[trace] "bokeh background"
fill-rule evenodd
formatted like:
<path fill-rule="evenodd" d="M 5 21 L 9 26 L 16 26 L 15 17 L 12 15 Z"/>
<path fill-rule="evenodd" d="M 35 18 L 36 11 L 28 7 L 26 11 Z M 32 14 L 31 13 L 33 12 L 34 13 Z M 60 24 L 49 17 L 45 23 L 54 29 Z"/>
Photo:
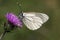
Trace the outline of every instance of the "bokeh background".
<path fill-rule="evenodd" d="M 60 40 L 60 0 L 0 0 L 0 36 L 4 30 L 3 29 L 3 23 L 6 22 L 5 14 L 8 12 L 12 12 L 17 15 L 19 15 L 17 14 L 21 11 L 17 4 L 18 1 L 22 6 L 21 7 L 24 12 L 40 12 L 45 13 L 51 18 L 44 24 L 43 25 L 40 29 L 39 29 L 35 31 L 32 31 L 26 28 L 26 27 L 24 24 L 23 27 L 21 29 L 17 29 L 19 28 L 13 30 L 12 32 L 8 33 L 7 32 L 3 39 L 4 40 Z"/>

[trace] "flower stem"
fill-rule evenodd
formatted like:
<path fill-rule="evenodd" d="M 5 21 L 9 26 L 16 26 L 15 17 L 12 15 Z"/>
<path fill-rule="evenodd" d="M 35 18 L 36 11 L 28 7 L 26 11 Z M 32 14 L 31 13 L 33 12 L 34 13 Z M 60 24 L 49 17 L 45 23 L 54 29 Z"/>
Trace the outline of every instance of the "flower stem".
<path fill-rule="evenodd" d="M 2 40 L 2 39 L 6 33 L 6 31 L 5 31 L 1 34 L 0 39 L 1 40 Z"/>

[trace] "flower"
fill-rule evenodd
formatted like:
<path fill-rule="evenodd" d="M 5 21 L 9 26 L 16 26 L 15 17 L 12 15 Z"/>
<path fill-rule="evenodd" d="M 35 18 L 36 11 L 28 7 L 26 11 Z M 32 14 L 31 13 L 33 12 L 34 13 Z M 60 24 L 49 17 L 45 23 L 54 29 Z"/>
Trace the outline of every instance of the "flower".
<path fill-rule="evenodd" d="M 11 22 L 12 23 L 14 23 L 12 24 L 17 26 L 22 27 L 22 23 L 21 19 L 18 18 L 15 14 L 11 13 L 7 13 L 6 16 L 7 20 Z"/>

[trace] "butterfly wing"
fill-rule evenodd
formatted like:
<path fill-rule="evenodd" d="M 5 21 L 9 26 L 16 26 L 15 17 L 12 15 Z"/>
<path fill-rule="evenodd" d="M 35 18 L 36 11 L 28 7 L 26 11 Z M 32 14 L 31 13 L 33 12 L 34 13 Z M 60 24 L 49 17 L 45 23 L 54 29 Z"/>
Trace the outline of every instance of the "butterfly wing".
<path fill-rule="evenodd" d="M 36 30 L 40 28 L 44 22 L 46 22 L 48 20 L 48 16 L 46 14 L 38 13 L 31 12 L 27 13 L 23 13 L 24 18 L 23 19 L 24 24 L 26 25 L 28 29 L 32 30 Z"/>
<path fill-rule="evenodd" d="M 43 13 L 36 13 L 36 16 L 40 17 L 42 20 L 44 24 L 49 18 L 48 15 L 47 15 Z"/>

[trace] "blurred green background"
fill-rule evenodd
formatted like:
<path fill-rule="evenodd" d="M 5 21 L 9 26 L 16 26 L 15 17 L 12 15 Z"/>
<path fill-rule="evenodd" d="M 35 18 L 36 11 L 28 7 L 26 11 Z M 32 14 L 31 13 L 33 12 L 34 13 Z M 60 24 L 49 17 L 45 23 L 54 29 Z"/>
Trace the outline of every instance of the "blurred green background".
<path fill-rule="evenodd" d="M 0 36 L 3 31 L 3 23 L 6 22 L 5 14 L 8 12 L 12 12 L 16 14 L 17 16 L 18 14 L 21 10 L 19 8 L 17 4 L 17 1 L 22 5 L 23 6 L 21 6 L 23 11 L 26 12 L 40 12 L 45 13 L 51 18 L 44 24 L 43 25 L 40 29 L 39 29 L 35 31 L 28 30 L 25 25 L 20 29 L 18 29 L 20 30 L 16 29 L 9 33 L 6 33 L 6 34 L 3 39 L 4 40 L 60 40 L 60 0 L 4 0 L 0 0 Z"/>

